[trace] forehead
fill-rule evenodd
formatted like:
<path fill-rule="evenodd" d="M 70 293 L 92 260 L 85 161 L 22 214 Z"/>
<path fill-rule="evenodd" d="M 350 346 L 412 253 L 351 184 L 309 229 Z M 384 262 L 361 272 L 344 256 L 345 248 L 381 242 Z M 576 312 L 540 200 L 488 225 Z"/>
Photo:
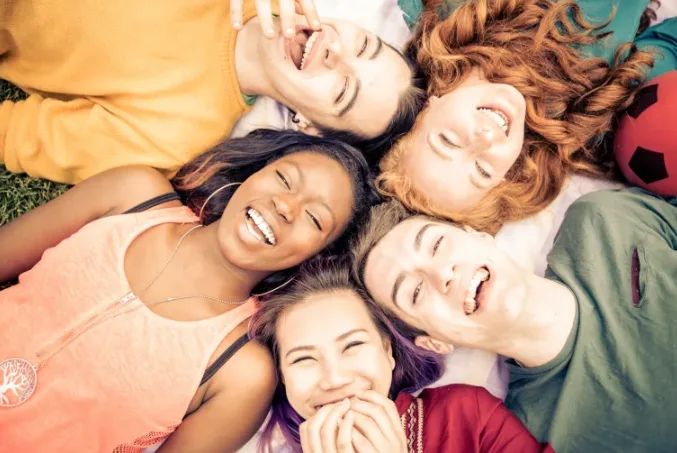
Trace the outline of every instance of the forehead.
<path fill-rule="evenodd" d="M 324 342 L 332 342 L 340 335 L 353 329 L 360 328 L 369 330 L 376 329 L 364 301 L 354 291 L 346 289 L 329 292 L 317 293 L 286 309 L 280 316 L 276 326 L 276 335 L 280 351 L 292 348 L 299 344 L 318 344 Z"/>

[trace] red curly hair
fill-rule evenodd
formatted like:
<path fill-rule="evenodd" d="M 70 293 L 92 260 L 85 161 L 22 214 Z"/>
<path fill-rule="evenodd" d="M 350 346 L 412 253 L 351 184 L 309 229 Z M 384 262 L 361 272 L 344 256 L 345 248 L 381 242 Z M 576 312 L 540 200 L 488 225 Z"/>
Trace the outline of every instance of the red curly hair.
<path fill-rule="evenodd" d="M 618 47 L 611 66 L 602 58 L 586 58 L 576 49 L 599 42 L 609 34 L 599 32 L 611 21 L 598 25 L 587 23 L 577 2 L 570 0 L 465 0 L 445 19 L 440 19 L 437 9 L 442 0 L 430 0 L 409 47 L 409 55 L 415 55 L 421 71 L 428 80 L 428 94 L 439 96 L 449 93 L 476 67 L 482 70 L 487 81 L 513 85 L 526 99 L 525 132 L 523 150 L 503 182 L 496 186 L 474 207 L 463 212 L 450 212 L 436 205 L 410 182 L 402 162 L 412 134 L 403 137 L 381 161 L 377 183 L 382 194 L 400 199 L 409 209 L 469 225 L 478 230 L 494 233 L 507 221 L 521 219 L 544 209 L 560 192 L 569 174 L 576 172 L 597 176 L 611 176 L 614 156 L 599 146 L 602 137 L 614 128 L 616 114 L 629 106 L 653 63 L 653 54 L 639 51 L 631 42 Z"/>

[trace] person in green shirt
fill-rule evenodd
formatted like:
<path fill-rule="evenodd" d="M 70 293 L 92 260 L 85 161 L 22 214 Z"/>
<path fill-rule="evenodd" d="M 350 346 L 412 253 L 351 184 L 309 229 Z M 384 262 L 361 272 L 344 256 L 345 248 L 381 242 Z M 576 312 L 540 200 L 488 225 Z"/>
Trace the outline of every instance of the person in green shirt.
<path fill-rule="evenodd" d="M 596 192 L 582 197 L 570 206 L 549 255 L 545 279 L 522 268 L 496 246 L 491 235 L 425 216 L 413 216 L 396 200 L 373 208 L 368 221 L 352 248 L 354 273 L 378 304 L 411 326 L 427 333 L 415 339 L 417 345 L 445 354 L 452 345 L 484 349 L 508 357 L 511 376 L 506 404 L 540 442 L 549 442 L 558 453 L 677 452 L 677 350 L 677 218 L 677 199 L 662 198 L 637 188 Z"/>
<path fill-rule="evenodd" d="M 401 138 L 380 162 L 379 186 L 383 194 L 394 197 L 413 210 L 465 224 L 493 234 L 505 223 L 534 215 L 553 201 L 573 172 L 604 177 L 613 176 L 614 157 L 606 137 L 615 129 L 616 117 L 631 104 L 641 84 L 648 79 L 677 68 L 677 18 L 668 19 L 636 36 L 642 17 L 651 0 L 482 0 L 446 1 L 441 15 L 432 0 L 420 18 L 407 52 L 415 58 L 428 84 L 429 101 L 410 133 Z M 404 17 L 418 17 L 414 10 Z"/>

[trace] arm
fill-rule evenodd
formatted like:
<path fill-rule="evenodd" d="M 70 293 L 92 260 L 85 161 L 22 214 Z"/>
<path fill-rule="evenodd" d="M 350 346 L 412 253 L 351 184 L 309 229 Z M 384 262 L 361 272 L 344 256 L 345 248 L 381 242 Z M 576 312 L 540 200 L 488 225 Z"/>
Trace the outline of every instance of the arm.
<path fill-rule="evenodd" d="M 65 101 L 32 94 L 27 100 L 18 102 L 6 101 L 0 105 L 0 160 L 11 172 L 25 172 L 32 176 L 48 179 L 59 182 L 76 183 L 105 170 L 125 165 L 142 164 L 156 168 L 169 169 L 177 168 L 181 163 L 161 146 L 162 126 L 152 114 L 139 109 L 131 114 L 120 111 L 113 105 L 98 103 L 88 98 L 77 98 Z M 165 126 L 164 136 L 174 132 Z M 141 116 L 145 114 L 150 114 L 145 119 Z"/>
<path fill-rule="evenodd" d="M 480 433 L 479 444 L 481 453 L 509 453 L 513 452 L 528 453 L 555 453 L 551 446 L 541 444 L 533 437 L 519 420 L 503 405 L 501 401 L 490 394 L 483 388 L 477 387 L 476 392 L 477 406 L 482 427 Z"/>
<path fill-rule="evenodd" d="M 74 187 L 59 197 L 23 215 L 7 225 L 0 227 L 0 269 L 0 282 L 6 281 L 33 267 L 40 259 L 45 250 L 54 246 L 74 233 L 88 223 L 101 217 L 120 213 L 150 198 L 174 190 L 168 180 L 157 171 L 147 167 L 123 167 L 99 174 Z"/>
<path fill-rule="evenodd" d="M 217 389 L 214 394 L 195 411 L 185 419 L 177 429 L 158 450 L 158 453 L 181 453 L 189 451 L 193 453 L 209 453 L 213 452 L 226 453 L 236 452 L 254 435 L 263 422 L 269 410 L 277 382 L 274 364 L 269 351 L 261 345 L 250 342 L 231 358 L 212 378 Z"/>
<path fill-rule="evenodd" d="M 646 30 L 635 40 L 635 44 L 642 50 L 653 50 L 661 53 L 656 58 L 654 65 L 648 77 L 649 80 L 669 71 L 677 70 L 677 18 L 669 18 L 658 24 L 650 27 Z"/>

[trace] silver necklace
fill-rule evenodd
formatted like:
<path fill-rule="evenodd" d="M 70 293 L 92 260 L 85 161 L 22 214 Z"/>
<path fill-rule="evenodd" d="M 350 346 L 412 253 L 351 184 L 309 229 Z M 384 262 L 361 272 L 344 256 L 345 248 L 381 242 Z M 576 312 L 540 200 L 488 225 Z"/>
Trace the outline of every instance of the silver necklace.
<path fill-rule="evenodd" d="M 48 361 L 85 333 L 106 321 L 116 317 L 136 310 L 144 306 L 149 307 L 173 301 L 195 298 L 201 298 L 208 299 L 231 305 L 242 305 L 249 299 L 237 302 L 230 301 L 207 295 L 196 295 L 176 297 L 172 297 L 139 305 L 130 309 L 126 309 L 128 304 L 142 295 L 158 280 L 176 254 L 183 240 L 193 231 L 204 225 L 198 224 L 182 235 L 170 256 L 156 275 L 137 295 L 130 291 L 122 297 L 116 300 L 102 311 L 84 321 L 78 326 L 70 330 L 59 339 L 36 352 L 37 365 L 23 358 L 10 358 L 0 362 L 0 371 L 2 380 L 0 384 L 0 408 L 19 406 L 30 398 L 36 389 L 38 381 L 38 371 L 46 365 Z"/>

